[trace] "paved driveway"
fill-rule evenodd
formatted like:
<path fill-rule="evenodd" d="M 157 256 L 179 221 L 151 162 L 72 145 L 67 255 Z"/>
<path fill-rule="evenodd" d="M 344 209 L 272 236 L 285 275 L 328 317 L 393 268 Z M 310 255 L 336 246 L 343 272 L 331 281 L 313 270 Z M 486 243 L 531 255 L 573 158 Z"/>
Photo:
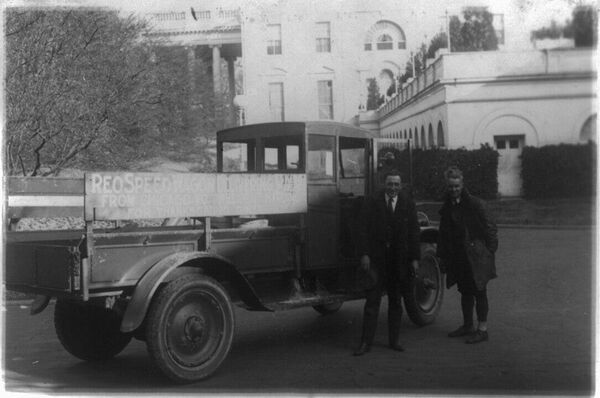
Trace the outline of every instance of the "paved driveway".
<path fill-rule="evenodd" d="M 237 310 L 236 335 L 231 353 L 218 373 L 208 380 L 193 385 L 173 386 L 151 363 L 142 342 L 134 341 L 116 359 L 102 363 L 86 363 L 73 358 L 62 349 L 54 334 L 52 322 L 52 308 L 37 316 L 29 316 L 26 306 L 8 305 L 5 311 L 5 381 L 7 390 L 64 393 L 145 393 L 160 394 L 201 392 L 208 393 L 294 392 L 299 394 L 320 393 L 364 394 L 383 393 L 406 394 L 556 394 L 567 395 L 592 393 L 593 372 L 592 235 L 590 230 L 501 229 L 498 262 L 499 278 L 490 283 L 490 342 L 472 346 L 464 344 L 461 340 L 447 338 L 446 333 L 460 324 L 459 296 L 454 289 L 447 291 L 441 314 L 433 325 L 419 329 L 408 321 L 402 323 L 406 353 L 396 353 L 386 348 L 385 301 L 374 350 L 364 357 L 352 357 L 351 352 L 359 337 L 363 301 L 346 303 L 338 313 L 324 318 L 309 308 L 277 313 L 255 313 Z"/>

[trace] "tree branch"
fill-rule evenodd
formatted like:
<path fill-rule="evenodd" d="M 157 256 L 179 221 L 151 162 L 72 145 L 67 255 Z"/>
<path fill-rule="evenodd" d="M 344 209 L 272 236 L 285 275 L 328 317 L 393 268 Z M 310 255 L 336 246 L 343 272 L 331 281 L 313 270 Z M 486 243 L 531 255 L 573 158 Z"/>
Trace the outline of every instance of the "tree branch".
<path fill-rule="evenodd" d="M 46 139 L 44 138 L 43 137 L 42 141 L 39 146 L 35 148 L 34 152 L 36 157 L 36 160 L 34 168 L 31 175 L 36 176 L 38 171 L 41 167 L 41 156 L 40 152 L 46 143 Z"/>

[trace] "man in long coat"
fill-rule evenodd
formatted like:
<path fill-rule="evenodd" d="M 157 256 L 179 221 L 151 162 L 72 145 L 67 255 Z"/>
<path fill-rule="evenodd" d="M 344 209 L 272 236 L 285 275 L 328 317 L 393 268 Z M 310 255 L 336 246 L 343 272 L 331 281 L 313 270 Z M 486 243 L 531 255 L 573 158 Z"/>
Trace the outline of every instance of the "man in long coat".
<path fill-rule="evenodd" d="M 420 257 L 419 226 L 414 202 L 401 189 L 401 178 L 398 171 L 388 171 L 385 177 L 385 190 L 366 198 L 361 215 L 361 229 L 359 243 L 359 250 L 361 254 L 361 268 L 364 275 L 371 275 L 373 282 L 366 290 L 362 336 L 359 346 L 354 352 L 355 356 L 363 355 L 370 350 L 375 334 L 382 295 L 387 290 L 388 300 L 388 315 L 389 345 L 393 350 L 400 351 L 404 350 L 399 341 L 399 332 L 402 313 L 402 296 L 409 283 L 409 277 L 415 275 Z"/>
<path fill-rule="evenodd" d="M 487 286 L 488 281 L 496 277 L 495 255 L 498 245 L 496 225 L 485 209 L 483 201 L 469 194 L 464 186 L 462 173 L 457 167 L 450 167 L 445 174 L 447 192 L 445 201 L 440 211 L 440 221 L 437 254 L 441 261 L 441 269 L 447 273 L 446 281 L 448 289 L 456 283 L 461 294 L 461 305 L 463 316 L 463 325 L 448 334 L 449 337 L 456 337 L 467 336 L 466 342 L 471 344 L 488 341 L 487 321 L 488 309 Z M 478 322 L 478 327 L 474 328 L 473 315 L 473 309 L 475 305 Z"/>

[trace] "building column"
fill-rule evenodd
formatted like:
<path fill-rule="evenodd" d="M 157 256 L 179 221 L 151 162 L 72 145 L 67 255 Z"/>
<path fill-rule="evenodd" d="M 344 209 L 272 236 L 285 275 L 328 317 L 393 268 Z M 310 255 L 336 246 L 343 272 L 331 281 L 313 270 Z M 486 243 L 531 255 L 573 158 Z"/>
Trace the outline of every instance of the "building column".
<path fill-rule="evenodd" d="M 195 65 L 196 67 L 196 63 L 195 46 L 186 46 L 185 48 L 187 55 L 187 60 L 188 72 L 189 80 L 192 92 L 195 92 L 196 88 L 196 81 L 195 74 L 196 70 Z"/>
<path fill-rule="evenodd" d="M 235 89 L 236 91 L 235 82 L 235 57 L 228 57 L 227 59 L 228 71 L 228 83 L 231 103 L 233 103 L 233 98 L 234 98 L 236 94 Z"/>
<path fill-rule="evenodd" d="M 214 94 L 221 94 L 221 81 L 220 66 L 221 60 L 220 49 L 220 45 L 212 45 L 212 56 L 213 82 Z"/>
<path fill-rule="evenodd" d="M 234 104 L 234 98 L 236 94 L 235 79 L 235 57 L 227 57 L 228 75 L 229 100 L 230 112 L 229 116 L 231 125 L 236 125 L 236 112 Z"/>

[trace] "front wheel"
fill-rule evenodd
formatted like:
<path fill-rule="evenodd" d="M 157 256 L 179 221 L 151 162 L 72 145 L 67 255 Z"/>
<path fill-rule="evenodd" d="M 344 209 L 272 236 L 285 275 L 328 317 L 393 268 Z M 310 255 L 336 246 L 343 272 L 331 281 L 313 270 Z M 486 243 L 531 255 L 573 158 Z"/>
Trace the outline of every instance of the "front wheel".
<path fill-rule="evenodd" d="M 132 338 L 132 334 L 119 332 L 121 319 L 115 311 L 98 306 L 59 299 L 56 303 L 54 315 L 55 329 L 59 340 L 65 349 L 77 358 L 89 361 L 110 359 L 120 353 L 128 344 Z"/>
<path fill-rule="evenodd" d="M 431 324 L 435 319 L 441 308 L 444 294 L 444 281 L 436 254 L 436 248 L 435 244 L 427 243 L 421 243 L 421 260 L 419 264 L 419 269 L 416 278 L 412 279 L 405 295 L 405 305 L 408 315 L 412 322 L 419 326 Z"/>
<path fill-rule="evenodd" d="M 180 383 L 194 382 L 207 378 L 216 371 L 228 354 L 232 343 L 234 331 L 234 314 L 232 305 L 228 295 L 224 288 L 212 278 L 195 274 L 183 276 L 170 282 L 159 291 L 153 301 L 149 310 L 146 334 L 148 351 L 159 368 L 171 379 Z"/>

